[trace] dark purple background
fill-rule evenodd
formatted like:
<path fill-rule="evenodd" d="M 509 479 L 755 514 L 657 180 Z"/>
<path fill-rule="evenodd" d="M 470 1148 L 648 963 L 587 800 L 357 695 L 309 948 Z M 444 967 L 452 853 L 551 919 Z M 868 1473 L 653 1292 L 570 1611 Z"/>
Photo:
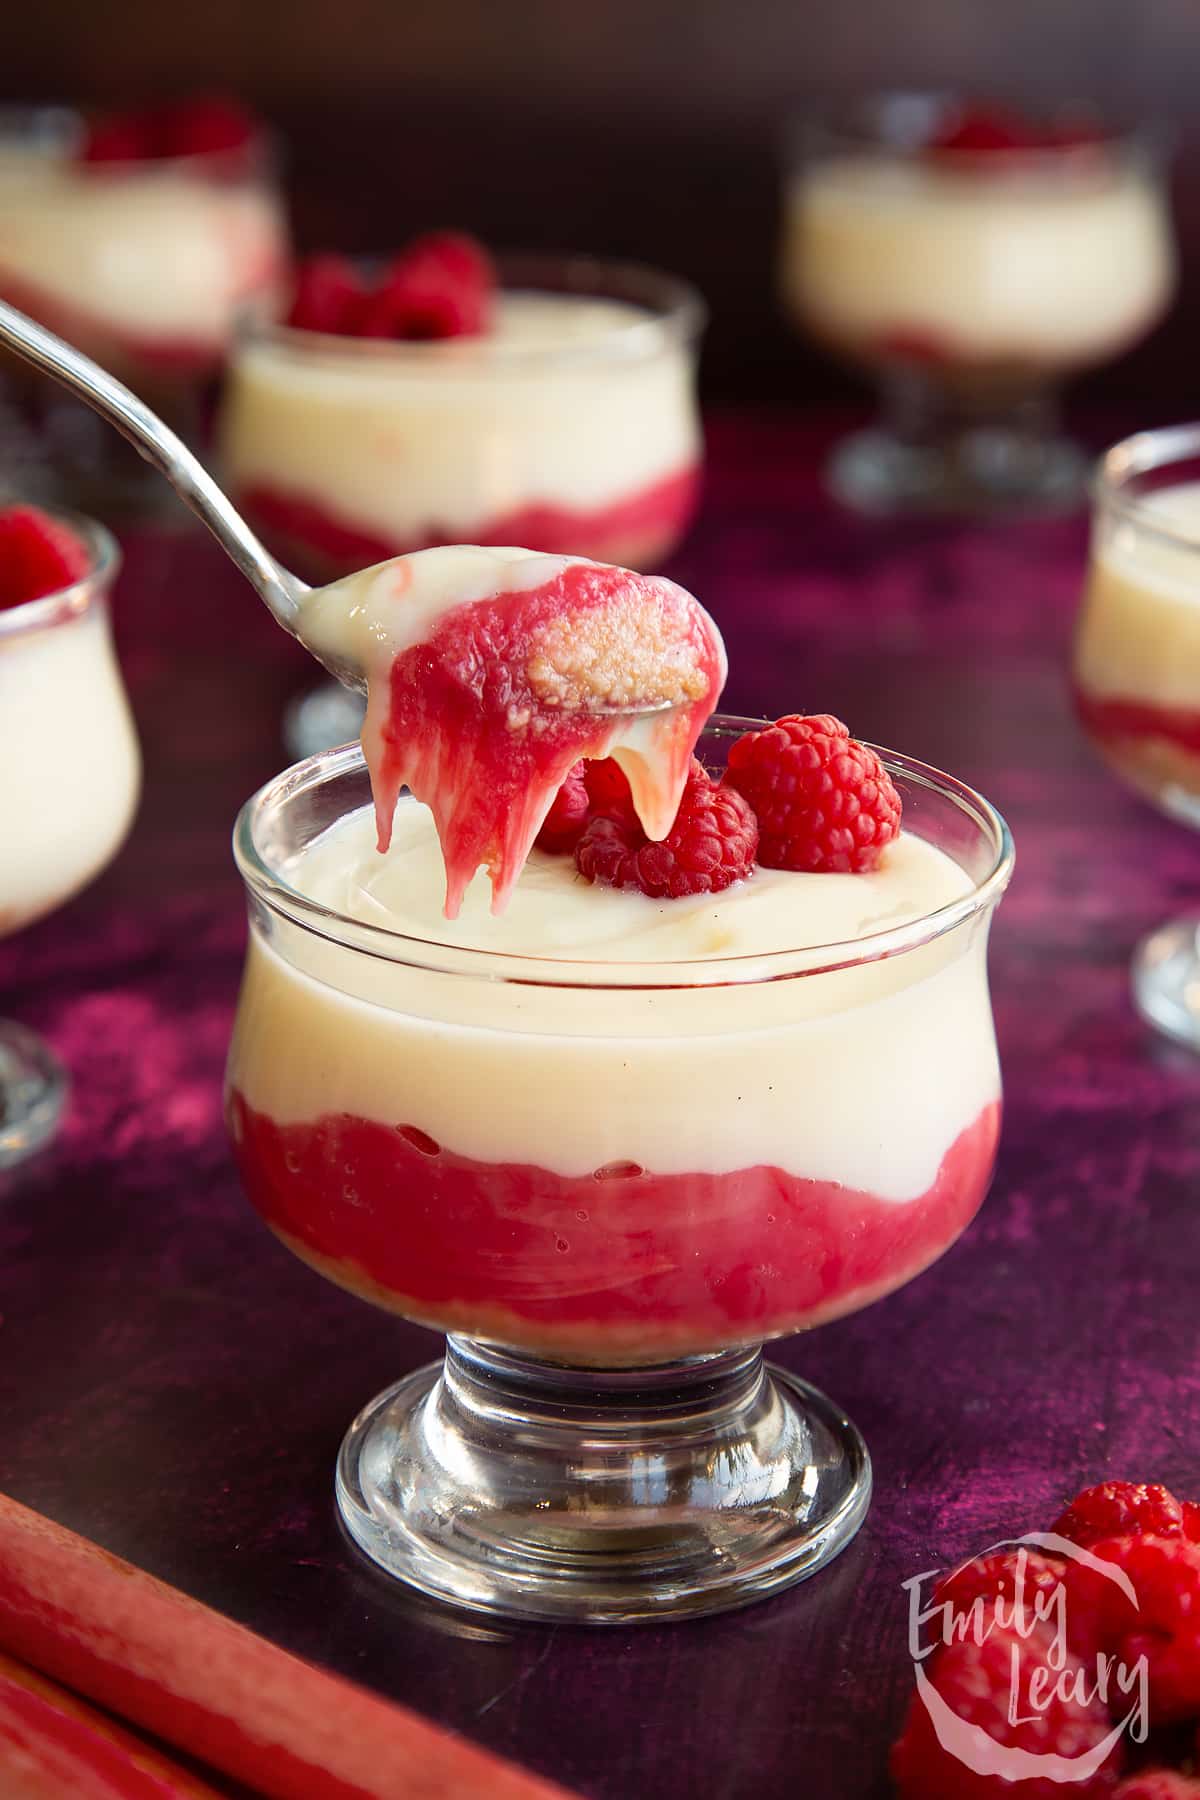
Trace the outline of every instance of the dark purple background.
<path fill-rule="evenodd" d="M 281 764 L 280 710 L 313 673 L 210 544 L 185 531 L 136 534 L 118 597 L 120 637 L 147 756 L 147 788 L 132 840 L 107 876 L 59 916 L 0 946 L 3 1009 L 46 1031 L 76 1076 L 69 1127 L 58 1149 L 0 1191 L 0 1487 L 288 1645 L 601 1799 L 849 1799 L 886 1793 L 885 1756 L 910 1690 L 902 1581 L 1001 1537 L 1050 1522 L 1064 1497 L 1103 1474 L 1165 1479 L 1200 1498 L 1200 1383 L 1195 1354 L 1200 1264 L 1200 1062 L 1153 1042 L 1130 1012 L 1126 962 L 1137 934 L 1200 896 L 1200 843 L 1126 796 L 1093 760 L 1067 714 L 1063 677 L 1086 548 L 1083 520 L 980 526 L 862 523 L 823 502 L 814 476 L 821 433 L 779 415 L 715 421 L 704 518 L 672 572 L 702 593 L 727 635 L 734 672 L 727 701 L 740 711 L 837 710 L 860 732 L 931 760 L 980 785 L 1011 819 L 1018 847 L 1018 875 L 997 919 L 992 972 L 1009 1101 L 996 1187 L 976 1225 L 935 1269 L 893 1298 L 776 1353 L 840 1400 L 869 1438 L 878 1491 L 866 1528 L 837 1565 L 785 1597 L 714 1621 L 634 1631 L 521 1630 L 457 1619 L 390 1590 L 346 1549 L 334 1520 L 331 1479 L 338 1439 L 361 1401 L 437 1349 L 437 1342 L 322 1283 L 272 1241 L 242 1200 L 220 1122 L 220 1085 L 243 944 L 242 907 L 227 843 L 236 806 Z"/>
<path fill-rule="evenodd" d="M 12 6 L 0 61 L 0 101 L 66 101 L 101 110 L 198 90 L 235 90 L 279 132 L 292 219 L 300 249 L 392 250 L 416 230 L 457 224 L 501 249 L 579 250 L 652 262 L 695 280 L 713 308 L 705 375 L 709 397 L 724 404 L 785 399 L 798 407 L 854 402 L 856 384 L 816 347 L 797 344 L 780 313 L 775 270 L 784 143 L 794 122 L 879 87 L 942 89 L 1043 109 L 1083 100 L 1117 122 L 1148 119 L 1178 135 L 1176 198 L 1183 278 L 1179 305 L 1151 341 L 1081 381 L 1083 404 L 1118 404 L 1143 424 L 1200 413 L 1200 139 L 1195 74 L 1200 62 L 1200 14 L 1193 0 L 974 0 L 576 0 L 274 0 L 209 0 L 187 9 L 153 0 L 57 0 L 50 6 Z"/>

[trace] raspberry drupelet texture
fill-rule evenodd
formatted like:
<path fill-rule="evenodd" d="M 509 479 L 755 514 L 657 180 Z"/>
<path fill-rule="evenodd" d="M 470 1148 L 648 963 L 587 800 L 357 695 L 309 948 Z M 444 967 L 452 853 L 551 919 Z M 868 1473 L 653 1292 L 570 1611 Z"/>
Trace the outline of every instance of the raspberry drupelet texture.
<path fill-rule="evenodd" d="M 614 758 L 608 757 L 586 762 L 584 766 L 584 780 L 588 798 L 590 816 L 606 816 L 628 824 L 631 828 L 636 826 L 636 816 L 628 778 Z"/>
<path fill-rule="evenodd" d="M 972 1559 L 956 1568 L 938 1584 L 934 1594 L 935 1605 L 952 1607 L 955 1620 L 965 1618 L 978 1601 L 985 1627 L 996 1615 L 997 1601 L 1010 1614 L 1019 1601 L 1023 1616 L 1032 1620 L 1039 1608 L 1048 1614 L 1058 1590 L 1062 1587 L 1066 1566 L 1065 1560 L 1032 1550 L 1014 1549 Z"/>
<path fill-rule="evenodd" d="M 1103 1539 L 1136 1535 L 1186 1536 L 1183 1509 L 1179 1501 L 1163 1485 L 1110 1481 L 1085 1489 L 1073 1499 L 1051 1528 L 1053 1532 L 1085 1547 Z"/>
<path fill-rule="evenodd" d="M 870 872 L 900 831 L 901 799 L 878 754 L 850 737 L 846 725 L 830 715 L 786 715 L 766 729 L 746 734 L 731 747 L 724 785 L 741 793 L 757 817 L 759 832 L 758 861 L 764 866 L 804 872 Z"/>
<path fill-rule="evenodd" d="M 1121 1568 L 1133 1587 L 1136 1606 L 1107 1574 L 1083 1563 L 1073 1564 L 1067 1573 L 1068 1616 L 1089 1632 L 1101 1649 L 1118 1656 L 1129 1667 L 1143 1654 L 1147 1662 L 1151 1718 L 1156 1725 L 1200 1716 L 1200 1546 L 1184 1537 L 1125 1536 L 1101 1540 L 1088 1547 L 1093 1557 Z"/>
<path fill-rule="evenodd" d="M 1112 1800 L 1200 1800 L 1200 1778 L 1167 1768 L 1150 1768 L 1128 1777 L 1116 1787 Z"/>
<path fill-rule="evenodd" d="M 758 833 L 751 808 L 737 792 L 717 786 L 694 758 L 675 821 L 664 840 L 649 840 L 636 822 L 603 814 L 591 818 L 575 849 L 577 868 L 588 882 L 639 891 L 656 900 L 719 892 L 753 872 Z"/>
<path fill-rule="evenodd" d="M 1085 1701 L 1077 1696 L 1086 1686 L 1084 1665 L 1068 1652 L 1063 1670 L 1057 1669 L 1054 1634 L 1042 1624 L 1025 1633 L 996 1627 L 981 1644 L 970 1638 L 941 1647 L 927 1666 L 928 1678 L 943 1702 L 964 1724 L 979 1729 L 999 1747 L 1078 1760 L 1101 1743 L 1112 1728 L 1106 1708 L 1096 1696 Z M 1010 1793 L 1024 1800 L 1060 1800 L 1069 1792 L 1075 1800 L 1095 1800 L 1113 1793 L 1123 1752 L 1118 1742 L 1093 1776 L 1068 1785 L 1038 1775 L 1012 1783 L 1000 1775 L 980 1775 L 941 1743 L 925 1702 L 919 1693 L 913 1695 L 903 1731 L 892 1750 L 891 1769 L 901 1800 L 987 1800 Z M 1009 1713 L 1015 1666 L 1025 1696 L 1036 1668 L 1080 1680 L 1054 1684 L 1042 1711 L 1026 1704 L 1013 1724 Z"/>
<path fill-rule="evenodd" d="M 573 852 L 588 821 L 589 813 L 589 797 L 585 779 L 585 763 L 581 760 L 572 767 L 558 791 L 535 841 L 539 849 L 554 854 L 568 854 Z"/>

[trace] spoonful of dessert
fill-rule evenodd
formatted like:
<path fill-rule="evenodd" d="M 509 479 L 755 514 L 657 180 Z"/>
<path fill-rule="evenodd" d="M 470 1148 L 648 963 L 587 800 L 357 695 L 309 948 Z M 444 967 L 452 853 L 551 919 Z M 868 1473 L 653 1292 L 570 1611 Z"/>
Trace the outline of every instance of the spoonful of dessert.
<path fill-rule="evenodd" d="M 717 626 L 691 594 L 670 581 L 579 558 L 508 548 L 449 546 L 399 556 L 327 585 L 312 588 L 275 559 L 184 441 L 132 392 L 88 357 L 7 303 L 0 301 L 0 343 L 74 393 L 114 426 L 164 476 L 244 573 L 276 619 L 341 682 L 367 694 L 362 746 L 371 779 L 380 852 L 387 850 L 396 802 L 403 786 L 431 807 L 447 873 L 446 916 L 456 917 L 467 885 L 481 865 L 491 877 L 494 912 L 502 910 L 561 783 L 579 758 L 614 757 L 628 777 L 635 809 L 649 838 L 662 839 L 674 822 L 696 740 L 717 702 L 727 669 Z"/>

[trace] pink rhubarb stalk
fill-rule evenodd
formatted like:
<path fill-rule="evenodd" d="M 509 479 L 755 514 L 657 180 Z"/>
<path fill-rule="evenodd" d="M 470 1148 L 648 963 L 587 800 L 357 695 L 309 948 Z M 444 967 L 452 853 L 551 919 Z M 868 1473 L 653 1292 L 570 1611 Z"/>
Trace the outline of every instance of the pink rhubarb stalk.
<path fill-rule="evenodd" d="M 273 1800 L 490 1800 L 571 1800 L 564 1790 L 476 1748 L 405 1709 L 306 1663 L 169 1586 L 5 1496 L 0 1496 L 0 1648 Z"/>
<path fill-rule="evenodd" d="M 215 1789 L 168 1760 L 163 1754 L 23 1666 L 0 1656 L 0 1791 L 7 1800 L 139 1800 L 220 1800 Z"/>

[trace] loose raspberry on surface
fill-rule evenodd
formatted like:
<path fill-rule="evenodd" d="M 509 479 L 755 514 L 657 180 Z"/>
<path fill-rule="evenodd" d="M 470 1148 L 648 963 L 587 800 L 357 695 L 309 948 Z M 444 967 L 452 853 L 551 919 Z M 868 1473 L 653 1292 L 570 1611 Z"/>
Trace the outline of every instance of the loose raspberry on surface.
<path fill-rule="evenodd" d="M 1181 1505 L 1184 1533 L 1189 1540 L 1200 1542 L 1200 1504 L 1192 1501 L 1183 1501 Z"/>
<path fill-rule="evenodd" d="M 363 287 L 351 263 L 343 257 L 330 254 L 317 254 L 302 260 L 297 269 L 291 305 L 285 323 L 297 329 L 336 334 L 349 334 L 356 330 L 358 314 L 364 299 Z"/>
<path fill-rule="evenodd" d="M 743 794 L 757 818 L 759 830 L 758 861 L 764 866 L 807 872 L 869 872 L 878 865 L 882 852 L 899 835 L 902 799 L 876 752 L 850 737 L 846 725 L 830 715 L 787 715 L 765 729 L 743 735 L 731 748 L 723 784 Z"/>
<path fill-rule="evenodd" d="M 1013 1549 L 971 1559 L 943 1578 L 934 1591 L 934 1604 L 952 1607 L 954 1620 L 962 1620 L 979 1601 L 982 1625 L 985 1629 L 995 1620 L 998 1601 L 1010 1616 L 1019 1597 L 1024 1620 L 1048 1616 L 1064 1583 L 1066 1561 L 1031 1549 Z"/>
<path fill-rule="evenodd" d="M 1147 1660 L 1151 1722 L 1156 1725 L 1200 1716 L 1200 1545 L 1182 1537 L 1125 1536 L 1101 1540 L 1088 1546 L 1091 1556 L 1121 1568 L 1133 1587 L 1136 1607 L 1109 1576 L 1080 1562 L 1067 1571 L 1068 1616 L 1080 1629 L 1086 1629 L 1100 1647 L 1132 1666 L 1142 1654 Z"/>
<path fill-rule="evenodd" d="M 575 848 L 588 820 L 589 800 L 585 779 L 585 763 L 581 761 L 575 764 L 560 787 L 535 841 L 538 848 L 553 854 L 570 854 Z"/>
<path fill-rule="evenodd" d="M 660 843 L 648 839 L 637 823 L 606 815 L 593 816 L 575 848 L 576 866 L 588 882 L 639 891 L 656 900 L 722 891 L 753 872 L 758 831 L 750 807 L 736 791 L 717 786 L 694 758 L 672 830 Z"/>
<path fill-rule="evenodd" d="M 1105 1706 L 1097 1697 L 1085 1702 L 1068 1686 L 1068 1698 L 1055 1678 L 1078 1676 L 1086 1682 L 1086 1667 L 1069 1653 L 1061 1673 L 1051 1659 L 1055 1637 L 1045 1626 L 1026 1634 L 996 1628 L 981 1645 L 969 1639 L 944 1646 L 925 1666 L 928 1678 L 945 1704 L 964 1724 L 978 1728 L 1000 1746 L 1033 1754 L 1079 1759 L 1102 1742 L 1112 1728 Z M 913 1695 L 904 1728 L 892 1751 L 891 1771 L 902 1800 L 983 1800 L 1010 1795 L 1025 1800 L 1061 1800 L 1068 1793 L 1076 1800 L 1094 1800 L 1112 1794 L 1122 1761 L 1122 1745 L 1116 1744 L 1094 1776 L 1068 1785 L 1040 1776 L 1011 1782 L 999 1774 L 979 1775 L 939 1741 L 929 1710 L 919 1693 Z M 1029 1704 L 1029 1681 L 1038 1667 L 1051 1671 L 1050 1691 L 1043 1696 L 1044 1711 Z M 1016 1724 L 1008 1719 L 1015 1655 L 1024 1705 L 1018 1707 Z"/>
<path fill-rule="evenodd" d="M 70 528 L 31 505 L 15 505 L 0 509 L 0 608 L 10 607 L 57 592 L 82 578 L 91 567 L 87 548 Z"/>
<path fill-rule="evenodd" d="M 1138 1535 L 1185 1536 L 1183 1508 L 1166 1487 L 1158 1484 L 1137 1484 L 1121 1481 L 1110 1481 L 1085 1489 L 1073 1499 L 1051 1528 L 1053 1532 L 1085 1547 L 1106 1538 Z"/>
<path fill-rule="evenodd" d="M 1119 1783 L 1113 1794 L 1113 1800 L 1200 1800 L 1200 1779 L 1172 1769 L 1152 1768 L 1129 1776 Z"/>

